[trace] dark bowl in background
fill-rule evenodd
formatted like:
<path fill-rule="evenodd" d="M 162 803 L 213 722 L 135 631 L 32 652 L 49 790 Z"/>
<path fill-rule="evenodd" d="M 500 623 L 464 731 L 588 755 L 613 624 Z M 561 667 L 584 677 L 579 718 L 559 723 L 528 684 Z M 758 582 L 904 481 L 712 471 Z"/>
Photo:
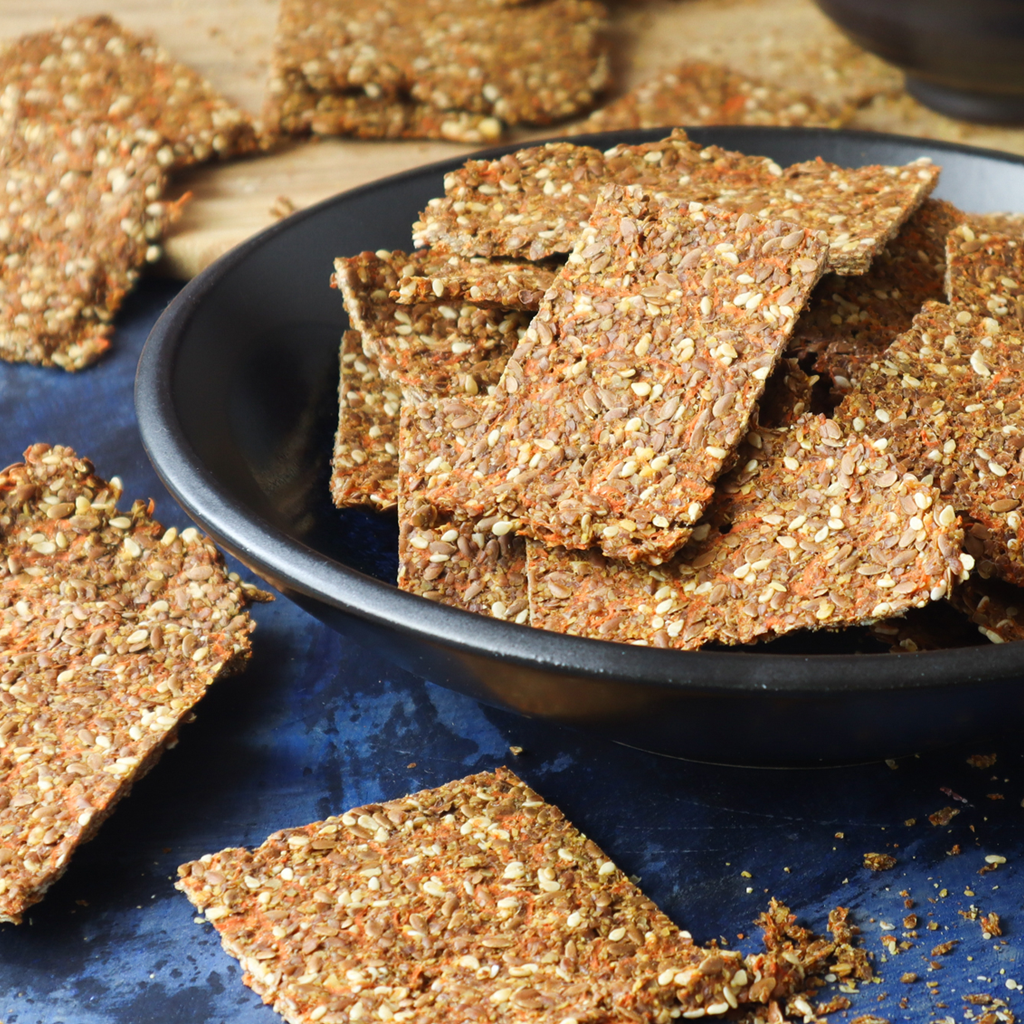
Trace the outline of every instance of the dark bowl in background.
<path fill-rule="evenodd" d="M 329 461 L 337 415 L 338 342 L 347 322 L 339 294 L 327 286 L 335 256 L 410 246 L 410 225 L 429 199 L 443 192 L 443 174 L 462 163 L 456 159 L 378 181 L 304 210 L 237 247 L 188 284 L 156 323 L 140 359 L 135 406 L 145 447 L 163 481 L 190 516 L 242 562 L 323 621 L 420 676 L 496 706 L 592 730 L 635 747 L 707 761 L 762 765 L 846 763 L 914 752 L 1024 721 L 1024 643 L 909 654 L 859 654 L 840 634 L 810 633 L 763 647 L 687 652 L 645 648 L 549 633 L 441 606 L 395 588 L 397 533 L 395 517 L 334 508 L 328 496 Z M 898 164 L 926 155 L 945 168 L 936 194 L 973 212 L 1024 209 L 1024 159 L 960 146 L 863 132 L 738 127 L 692 129 L 693 139 L 790 163 L 820 156 L 839 165 Z M 579 137 L 576 141 L 604 148 L 621 141 L 654 141 L 666 133 L 660 130 Z"/>
<path fill-rule="evenodd" d="M 1024 0 L 816 0 L 818 5 L 854 42 L 905 71 L 907 90 L 922 103 L 953 118 L 986 123 L 1024 125 Z"/>

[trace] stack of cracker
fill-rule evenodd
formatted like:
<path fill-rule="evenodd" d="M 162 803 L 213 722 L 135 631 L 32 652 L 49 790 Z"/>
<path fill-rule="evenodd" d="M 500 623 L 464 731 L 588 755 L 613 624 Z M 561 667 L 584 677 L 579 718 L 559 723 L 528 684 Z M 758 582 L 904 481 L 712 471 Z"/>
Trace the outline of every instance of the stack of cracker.
<path fill-rule="evenodd" d="M 170 168 L 257 149 L 256 133 L 252 121 L 217 95 L 205 81 L 146 40 L 132 36 L 108 17 L 82 18 L 56 30 L 23 37 L 0 51 L 0 290 L 0 358 L 77 370 L 95 361 L 108 348 L 112 317 L 143 266 L 160 258 L 159 236 L 178 210 L 161 199 Z"/>
<path fill-rule="evenodd" d="M 249 598 L 263 597 L 227 573 L 214 546 L 194 530 L 165 529 L 152 519 L 152 503 L 137 502 L 125 513 L 117 508 L 121 482 L 98 478 L 89 462 L 67 448 L 38 444 L 27 450 L 24 461 L 0 472 L 0 921 L 17 922 L 63 873 L 75 848 L 92 837 L 114 806 L 176 741 L 179 727 L 212 682 L 246 663 L 253 624 L 243 607 Z"/>
<path fill-rule="evenodd" d="M 952 207 L 927 199 L 939 173 L 929 162 L 846 170 L 818 161 L 791 166 L 693 143 L 679 130 L 660 142 L 599 151 L 560 142 L 452 171 L 413 229 L 418 252 L 368 254 L 336 261 L 336 279 L 362 344 L 346 340 L 334 496 L 399 507 L 399 586 L 429 599 L 519 623 L 590 637 L 684 649 L 770 639 L 795 630 L 868 625 L 942 599 L 967 576 L 993 515 L 1016 516 L 1006 495 L 985 489 L 964 552 L 963 496 L 842 409 L 831 419 L 815 396 L 812 362 L 836 385 L 852 386 L 834 367 L 865 366 L 944 287 L 946 233 L 964 220 Z M 838 315 L 864 288 L 875 300 L 866 317 Z M 375 374 L 393 389 L 384 404 L 372 398 Z M 954 281 L 981 274 L 950 257 Z M 974 302 L 1004 303 L 999 288 Z M 491 340 L 509 323 L 506 346 Z"/>
<path fill-rule="evenodd" d="M 363 138 L 437 138 L 479 143 L 497 138 L 508 124 L 549 124 L 586 110 L 609 79 L 603 32 L 607 11 L 597 0 L 388 0 L 370 5 L 354 0 L 282 0 L 265 119 L 269 128 L 292 134 L 350 135 Z"/>

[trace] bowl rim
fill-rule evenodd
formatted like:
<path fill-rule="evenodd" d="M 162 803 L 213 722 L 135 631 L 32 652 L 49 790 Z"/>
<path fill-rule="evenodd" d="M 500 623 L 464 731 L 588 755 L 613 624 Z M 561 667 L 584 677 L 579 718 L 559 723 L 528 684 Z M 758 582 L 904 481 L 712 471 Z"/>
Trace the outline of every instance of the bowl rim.
<path fill-rule="evenodd" d="M 136 373 L 135 406 L 144 448 L 159 477 L 185 512 L 225 548 L 282 592 L 322 602 L 337 611 L 460 653 L 555 674 L 611 681 L 623 678 L 651 687 L 721 696 L 748 692 L 796 697 L 951 688 L 1021 675 L 1024 649 L 1013 643 L 932 651 L 857 654 L 760 652 L 754 645 L 730 651 L 683 651 L 625 644 L 548 632 L 436 604 L 344 565 L 275 526 L 254 510 L 233 499 L 190 444 L 176 410 L 173 384 L 178 348 L 201 305 L 214 295 L 221 281 L 271 240 L 330 208 L 426 175 L 441 175 L 470 159 L 490 159 L 532 145 L 563 141 L 606 148 L 619 142 L 662 139 L 669 128 L 607 132 L 502 145 L 412 168 L 336 194 L 271 225 L 228 251 L 186 284 L 157 320 L 144 345 Z M 987 158 L 1024 167 L 1024 156 L 937 140 L 848 129 L 721 126 L 756 137 L 783 134 L 812 137 L 842 135 L 870 146 L 882 143 L 908 145 Z M 714 126 L 687 129 L 698 140 Z"/>

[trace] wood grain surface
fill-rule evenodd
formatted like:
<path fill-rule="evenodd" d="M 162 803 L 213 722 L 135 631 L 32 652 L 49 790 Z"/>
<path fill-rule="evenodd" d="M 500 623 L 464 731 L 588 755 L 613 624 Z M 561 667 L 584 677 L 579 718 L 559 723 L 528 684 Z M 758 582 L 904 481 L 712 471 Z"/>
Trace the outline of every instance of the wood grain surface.
<path fill-rule="evenodd" d="M 767 80 L 843 100 L 874 92 L 877 97 L 857 112 L 853 126 L 949 139 L 1024 153 L 1024 131 L 968 126 L 929 112 L 901 91 L 899 74 L 867 54 L 851 61 L 850 46 L 809 0 L 634 0 L 613 7 L 611 35 L 615 84 L 610 97 L 685 59 L 713 59 Z M 188 279 L 232 246 L 274 222 L 284 208 L 300 208 L 357 185 L 422 164 L 470 152 L 473 147 L 438 141 L 367 141 L 334 139 L 296 142 L 264 157 L 193 169 L 174 180 L 175 196 L 189 190 L 193 198 L 166 241 L 160 272 Z M 81 0 L 1 0 L 0 5 L 0 40 L 48 27 L 56 21 L 85 14 L 110 13 L 132 31 L 153 35 L 173 56 L 192 65 L 237 104 L 257 115 L 261 107 L 277 13 L 277 0 L 109 0 L 100 8 Z M 571 131 L 569 124 L 539 132 L 519 131 L 509 138 L 524 141 Z"/>

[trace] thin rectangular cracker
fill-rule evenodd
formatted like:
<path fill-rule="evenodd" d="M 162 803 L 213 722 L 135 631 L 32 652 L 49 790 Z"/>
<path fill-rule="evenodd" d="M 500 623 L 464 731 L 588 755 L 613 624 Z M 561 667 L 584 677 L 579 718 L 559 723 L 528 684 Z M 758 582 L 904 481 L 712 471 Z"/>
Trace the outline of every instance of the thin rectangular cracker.
<path fill-rule="evenodd" d="M 937 183 L 939 170 L 926 158 L 904 166 L 874 166 L 844 169 L 817 159 L 783 169 L 772 160 L 690 143 L 683 131 L 677 129 L 663 141 L 635 146 L 619 145 L 604 154 L 590 148 L 555 142 L 490 161 L 471 161 L 445 178 L 445 196 L 431 200 L 412 228 L 416 244 L 467 256 L 507 256 L 536 260 L 572 249 L 608 178 L 622 184 L 641 184 L 683 200 L 751 214 L 767 220 L 783 219 L 823 233 L 830 246 L 829 269 L 841 275 L 862 274 Z"/>
<path fill-rule="evenodd" d="M 108 347 L 113 316 L 144 265 L 162 255 L 156 240 L 177 208 L 159 201 L 166 180 L 155 147 L 146 142 L 147 133 L 88 121 L 78 124 L 15 118 L 4 131 L 0 188 L 0 358 L 78 370 L 97 360 Z"/>
<path fill-rule="evenodd" d="M 361 807 L 310 825 L 277 831 L 255 850 L 233 848 L 181 865 L 177 886 L 217 929 L 223 946 L 244 968 L 243 980 L 290 1022 L 337 1024 L 355 1019 L 471 1020 L 548 1021 L 668 1020 L 670 1012 L 721 1012 L 776 989 L 789 991 L 797 970 L 759 958 L 766 982 L 757 981 L 737 951 L 698 948 L 586 837 L 510 771 L 502 767 L 402 798 Z"/>
<path fill-rule="evenodd" d="M 702 61 L 686 61 L 652 78 L 594 112 L 578 126 L 579 133 L 618 130 L 701 125 L 759 125 L 840 127 L 851 118 L 854 107 L 819 101 L 816 97 L 749 77 L 723 65 Z"/>
<path fill-rule="evenodd" d="M 349 330 L 344 333 L 340 350 L 339 421 L 332 454 L 330 488 L 333 501 L 339 507 L 369 505 L 383 510 L 397 505 L 398 427 L 402 395 L 400 387 L 382 379 L 375 360 L 364 353 L 360 332 Z"/>
<path fill-rule="evenodd" d="M 0 920 L 16 923 L 63 873 L 76 847 L 91 838 L 115 805 L 154 764 L 211 683 L 248 660 L 251 621 L 241 608 L 255 592 L 228 575 L 216 548 L 194 530 L 166 530 L 152 519 L 152 503 L 137 501 L 126 514 L 116 508 L 121 482 L 100 480 L 89 463 L 67 448 L 38 444 L 26 451 L 25 462 L 0 470 Z"/>
<path fill-rule="evenodd" d="M 969 518 L 964 545 L 983 576 L 997 575 L 1019 585 L 1024 583 L 1024 559 L 1020 553 L 1024 535 L 1019 507 L 1024 496 L 1024 471 L 1019 460 L 1024 449 L 1024 419 L 1020 416 L 1024 395 L 1024 335 L 1002 329 L 994 317 L 980 317 L 966 308 L 930 302 L 874 365 L 867 367 L 835 412 L 836 420 L 847 430 L 884 441 L 903 466 L 923 479 L 933 479 L 944 499 Z"/>
<path fill-rule="evenodd" d="M 761 224 L 749 215 L 690 213 L 686 205 L 635 187 L 610 186 L 510 362 L 493 399 L 441 401 L 418 417 L 416 445 L 430 454 L 425 499 L 439 509 L 514 519 L 521 532 L 553 544 L 585 548 L 597 542 L 609 556 L 659 562 L 683 544 L 714 490 L 712 484 L 739 440 L 802 305 L 822 270 L 826 247 L 806 232 L 781 223 Z"/>
<path fill-rule="evenodd" d="M 657 568 L 603 559 L 596 551 L 580 554 L 529 543 L 528 556 L 531 615 L 534 626 L 559 632 L 622 642 L 693 650 L 709 643 L 744 644 L 779 636 L 796 629 L 838 628 L 887 618 L 943 597 L 965 570 L 959 556 L 962 533 L 952 507 L 939 505 L 935 489 L 899 472 L 894 458 L 862 439 L 844 437 L 836 423 L 823 417 L 806 417 L 787 430 L 753 430 L 745 442 L 737 468 L 721 482 L 706 517 L 675 560 Z"/>

